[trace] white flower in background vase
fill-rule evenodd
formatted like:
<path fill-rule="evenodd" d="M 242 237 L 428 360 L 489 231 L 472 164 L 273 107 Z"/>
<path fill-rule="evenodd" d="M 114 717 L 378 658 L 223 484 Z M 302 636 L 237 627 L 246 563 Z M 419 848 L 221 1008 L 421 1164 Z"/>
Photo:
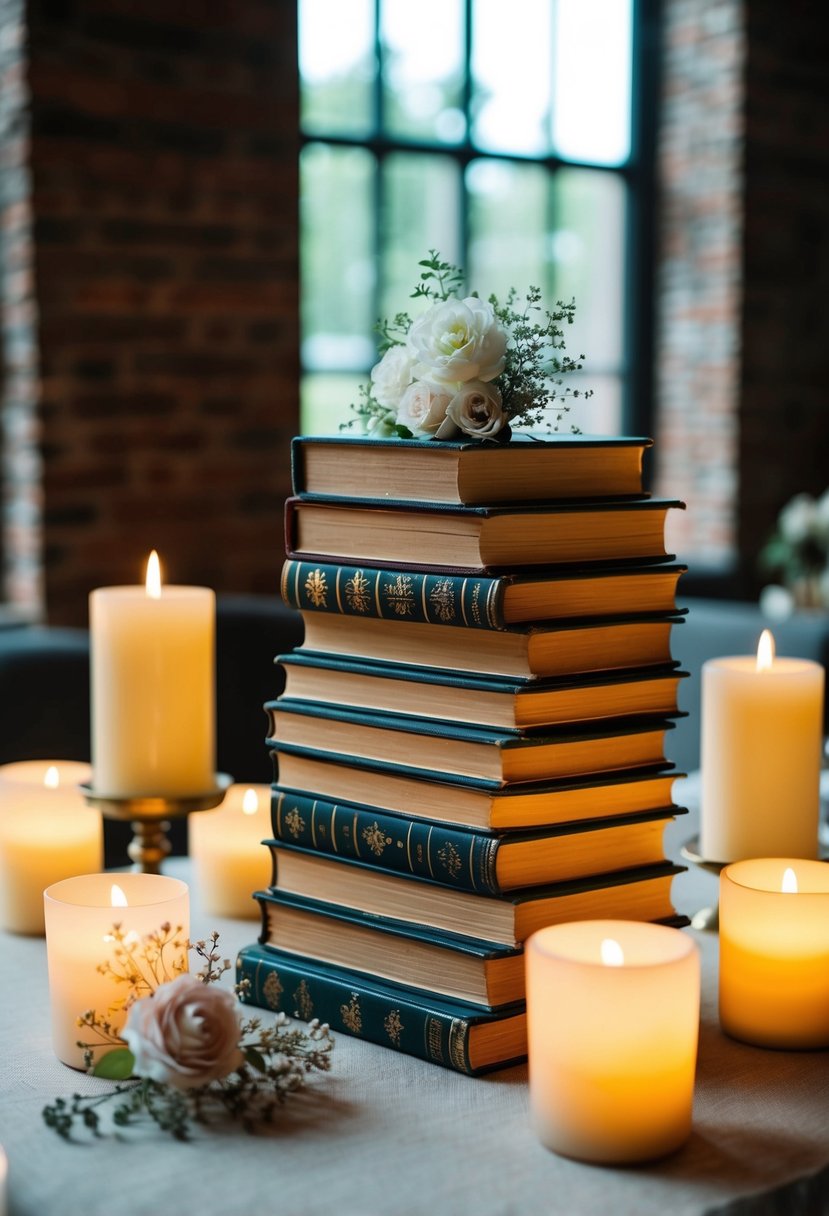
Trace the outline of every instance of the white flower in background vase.
<path fill-rule="evenodd" d="M 497 435 L 507 422 L 507 416 L 503 408 L 501 392 L 496 385 L 479 381 L 472 381 L 461 388 L 451 400 L 446 411 L 447 418 L 465 434 L 479 438 L 487 438 Z"/>
<path fill-rule="evenodd" d="M 814 533 L 817 521 L 816 504 L 812 496 L 806 493 L 801 493 L 792 498 L 789 502 L 781 511 L 779 517 L 779 530 L 784 539 L 793 544 L 799 544 L 808 539 Z"/>
<path fill-rule="evenodd" d="M 409 385 L 404 392 L 399 404 L 396 419 L 397 423 L 405 426 L 416 435 L 430 435 L 436 432 L 446 416 L 447 408 L 452 397 L 452 391 L 446 386 L 435 385 L 423 380 L 418 380 Z"/>
<path fill-rule="evenodd" d="M 462 300 L 450 299 L 436 303 L 414 321 L 408 335 L 408 345 L 415 359 L 414 374 L 416 378 L 442 383 L 467 382 L 471 380 L 490 381 L 499 375 L 505 367 L 508 335 L 497 319 L 491 304 L 475 296 Z"/>
<path fill-rule="evenodd" d="M 374 396 L 381 405 L 393 410 L 397 410 L 404 392 L 413 379 L 413 356 L 406 346 L 394 345 L 387 350 L 378 364 L 374 366 L 370 374 Z"/>
<path fill-rule="evenodd" d="M 815 505 L 815 532 L 825 548 L 829 551 L 829 489 L 828 487 L 818 499 Z"/>

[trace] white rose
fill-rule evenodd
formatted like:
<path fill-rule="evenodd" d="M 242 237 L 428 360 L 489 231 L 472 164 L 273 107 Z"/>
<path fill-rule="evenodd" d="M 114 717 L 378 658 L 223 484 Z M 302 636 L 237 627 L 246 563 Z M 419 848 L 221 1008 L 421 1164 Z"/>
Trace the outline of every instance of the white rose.
<path fill-rule="evenodd" d="M 241 1031 L 238 1001 L 232 992 L 185 974 L 159 986 L 153 995 L 139 1000 L 130 1007 L 126 1024 L 121 1033 L 135 1059 L 134 1073 L 179 1089 L 190 1089 L 227 1076 L 243 1065 L 244 1057 L 238 1046 Z"/>
<path fill-rule="evenodd" d="M 476 297 L 470 297 L 461 301 L 451 299 L 433 306 L 413 322 L 408 336 L 409 346 L 415 357 L 414 375 L 418 378 L 444 383 L 492 380 L 502 372 L 505 365 L 507 334 L 496 318 L 491 304 Z"/>
<path fill-rule="evenodd" d="M 401 399 L 396 418 L 397 423 L 404 425 L 417 435 L 433 434 L 444 420 L 453 393 L 444 386 L 438 386 L 425 381 L 415 381 L 405 391 Z"/>
<path fill-rule="evenodd" d="M 507 417 L 502 405 L 502 397 L 497 385 L 476 381 L 464 385 L 452 399 L 447 408 L 446 415 L 463 433 L 478 437 L 487 437 L 496 435 L 507 422 Z"/>
<path fill-rule="evenodd" d="M 373 395 L 379 404 L 393 410 L 397 409 L 404 391 L 412 380 L 413 355 L 407 347 L 402 345 L 394 345 L 387 350 L 380 361 L 375 365 L 370 374 L 373 387 Z"/>
<path fill-rule="evenodd" d="M 811 495 L 803 493 L 795 496 L 781 511 L 779 518 L 779 527 L 783 538 L 793 545 L 801 544 L 811 537 L 817 521 L 815 502 Z"/>

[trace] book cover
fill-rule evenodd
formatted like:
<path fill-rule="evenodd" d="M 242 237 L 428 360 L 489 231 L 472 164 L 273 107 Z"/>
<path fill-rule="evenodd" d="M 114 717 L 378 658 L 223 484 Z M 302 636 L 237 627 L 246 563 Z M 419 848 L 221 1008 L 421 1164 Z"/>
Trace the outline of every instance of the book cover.
<path fill-rule="evenodd" d="M 476 576 L 287 559 L 283 566 L 280 583 L 282 599 L 296 609 L 398 621 L 405 620 L 475 629 L 501 630 L 521 621 L 564 619 L 589 615 L 602 616 L 639 611 L 676 611 L 676 585 L 686 566 L 673 563 L 642 565 L 617 565 L 603 570 L 577 569 L 522 575 Z"/>
<path fill-rule="evenodd" d="M 472 831 L 407 815 L 384 812 L 342 801 L 338 802 L 278 786 L 272 790 L 272 829 L 276 842 L 354 861 L 391 872 L 418 876 L 458 889 L 493 895 L 514 887 L 540 885 L 560 878 L 575 878 L 629 865 L 633 868 L 660 858 L 664 826 L 686 810 L 673 804 L 656 810 L 532 831 Z"/>
<path fill-rule="evenodd" d="M 243 947 L 236 959 L 236 982 L 249 981 L 241 1001 L 306 1021 L 316 1018 L 333 1029 L 472 1076 L 521 1061 L 526 1055 L 526 1016 L 523 1002 L 492 1012 L 402 985 L 385 983 L 374 977 L 255 945 Z"/>

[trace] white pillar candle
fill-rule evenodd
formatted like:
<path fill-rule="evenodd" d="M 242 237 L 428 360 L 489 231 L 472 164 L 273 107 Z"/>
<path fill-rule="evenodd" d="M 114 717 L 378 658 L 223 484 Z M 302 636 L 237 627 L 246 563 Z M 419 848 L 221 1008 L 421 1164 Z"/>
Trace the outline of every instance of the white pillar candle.
<path fill-rule="evenodd" d="M 706 860 L 721 862 L 765 856 L 816 857 L 818 848 L 819 796 L 823 710 L 824 669 L 810 660 L 775 657 L 771 633 L 764 632 L 757 658 L 747 656 L 715 658 L 703 664 L 701 764 L 702 772 L 700 851 Z"/>
<path fill-rule="evenodd" d="M 8 1168 L 7 1157 L 1 1145 L 0 1148 L 0 1216 L 7 1216 L 8 1206 L 7 1202 L 8 1186 Z"/>
<path fill-rule="evenodd" d="M 64 878 L 101 869 L 103 853 L 102 816 L 86 804 L 77 786 L 89 780 L 91 770 L 88 764 L 55 760 L 18 762 L 0 767 L 0 923 L 5 929 L 22 934 L 42 935 L 44 931 L 43 893 L 47 886 Z"/>
<path fill-rule="evenodd" d="M 818 861 L 783 858 L 764 858 L 740 861 L 723 869 L 720 880 L 720 967 L 719 1000 L 721 1028 L 732 1037 L 761 1046 L 780 1048 L 829 1048 L 829 865 Z"/>
<path fill-rule="evenodd" d="M 208 587 L 161 586 L 156 560 L 148 565 L 147 587 L 116 586 L 94 590 L 90 596 L 93 778 L 96 794 L 115 797 L 153 796 L 184 797 L 208 793 L 215 787 L 215 700 L 214 673 L 215 595 Z"/>
<path fill-rule="evenodd" d="M 532 935 L 526 947 L 530 1104 L 535 1131 L 544 1145 L 568 1157 L 607 1164 L 642 1161 L 662 1156 L 678 1148 L 690 1134 L 700 1006 L 700 968 L 697 947 L 688 936 L 666 926 L 620 921 L 587 921 L 547 927 Z"/>
<path fill-rule="evenodd" d="M 112 930 L 115 924 L 128 936 L 129 947 L 142 957 L 145 937 L 169 925 L 170 941 L 156 970 L 158 978 L 172 978 L 177 968 L 186 970 L 189 927 L 189 894 L 186 882 L 165 876 L 120 872 L 113 874 L 91 874 L 68 879 L 49 887 L 44 893 L 46 937 L 53 1045 L 57 1057 L 69 1066 L 83 1068 L 83 1050 L 76 1045 L 82 1034 L 76 1020 L 89 1009 L 109 1018 L 116 1032 L 126 1019 L 122 1004 L 129 991 L 126 985 L 99 971 L 101 964 L 118 965 Z"/>
<path fill-rule="evenodd" d="M 260 913 L 251 893 L 267 886 L 271 880 L 271 853 L 261 842 L 272 835 L 270 815 L 270 786 L 250 787 L 238 784 L 230 787 L 224 802 L 218 809 L 190 815 L 188 822 L 189 845 L 204 911 L 212 915 L 256 919 Z"/>

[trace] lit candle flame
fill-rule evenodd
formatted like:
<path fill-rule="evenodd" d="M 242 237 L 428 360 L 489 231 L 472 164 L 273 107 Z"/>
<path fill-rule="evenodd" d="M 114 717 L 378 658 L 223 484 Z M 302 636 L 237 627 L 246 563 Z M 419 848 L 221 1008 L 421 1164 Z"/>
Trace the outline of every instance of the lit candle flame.
<path fill-rule="evenodd" d="M 792 868 L 787 867 L 784 873 L 780 890 L 784 893 L 798 893 L 798 889 L 797 876 Z"/>
<path fill-rule="evenodd" d="M 161 595 L 161 577 L 160 564 L 157 551 L 153 550 L 148 559 L 146 575 L 146 593 L 149 598 L 160 599 Z"/>
<path fill-rule="evenodd" d="M 763 630 L 758 644 L 756 670 L 759 672 L 769 670 L 772 666 L 775 655 L 775 646 L 773 636 L 769 630 Z"/>
<path fill-rule="evenodd" d="M 614 939 L 603 939 L 601 943 L 600 952 L 602 963 L 607 966 L 613 966 L 618 967 L 624 965 L 624 954 L 621 945 Z"/>
<path fill-rule="evenodd" d="M 257 813 L 259 806 L 258 797 L 254 789 L 250 788 L 244 793 L 242 804 L 242 810 L 245 815 L 253 815 Z"/>
<path fill-rule="evenodd" d="M 44 776 L 44 786 L 49 789 L 57 789 L 59 786 L 59 774 L 56 766 L 49 766 Z"/>
<path fill-rule="evenodd" d="M 113 884 L 111 888 L 111 907 L 125 907 L 129 905 L 125 894 L 118 884 Z"/>

